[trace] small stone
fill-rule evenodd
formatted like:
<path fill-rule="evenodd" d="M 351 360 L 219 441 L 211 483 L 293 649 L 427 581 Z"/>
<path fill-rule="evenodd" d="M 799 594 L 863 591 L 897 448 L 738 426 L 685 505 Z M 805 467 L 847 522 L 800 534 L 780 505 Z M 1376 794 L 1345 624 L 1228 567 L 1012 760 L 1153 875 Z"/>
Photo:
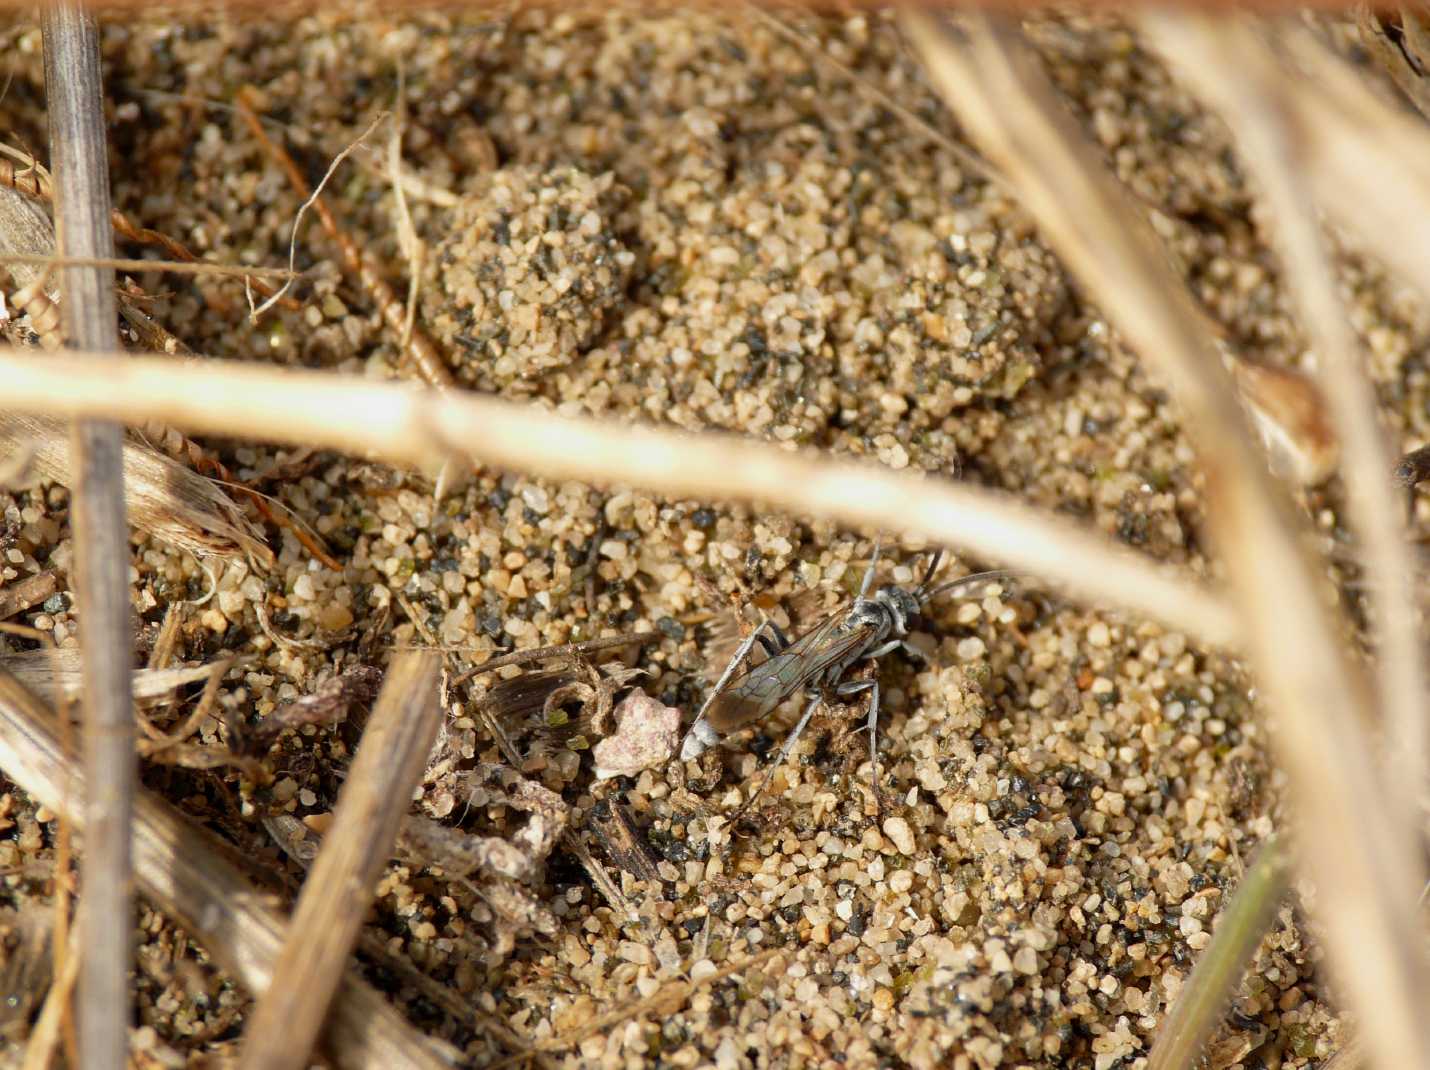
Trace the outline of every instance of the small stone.
<path fill-rule="evenodd" d="M 352 612 L 348 607 L 336 602 L 328 602 L 320 609 L 318 615 L 318 622 L 322 628 L 334 632 L 343 631 L 352 625 L 354 618 Z"/>
<path fill-rule="evenodd" d="M 883 831 L 893 843 L 900 853 L 907 856 L 912 856 L 915 850 L 915 840 L 909 825 L 904 818 L 895 816 L 886 819 L 883 825 Z"/>
<path fill-rule="evenodd" d="M 593 747 L 596 779 L 604 779 L 621 775 L 631 776 L 665 762 L 673 755 L 678 738 L 681 715 L 680 708 L 667 706 L 637 688 L 615 708 L 616 731 Z"/>

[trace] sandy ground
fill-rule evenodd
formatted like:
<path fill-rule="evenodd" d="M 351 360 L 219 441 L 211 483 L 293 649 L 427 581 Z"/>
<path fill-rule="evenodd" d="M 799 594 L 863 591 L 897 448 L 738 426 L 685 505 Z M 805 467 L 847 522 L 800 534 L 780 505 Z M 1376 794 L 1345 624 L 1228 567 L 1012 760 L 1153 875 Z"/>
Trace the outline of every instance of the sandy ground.
<path fill-rule="evenodd" d="M 1210 575 L 1191 451 L 1165 395 L 1081 297 L 1010 197 L 984 177 L 888 24 L 875 17 L 782 26 L 746 15 L 309 18 L 270 27 L 234 21 L 109 25 L 105 37 L 116 205 L 223 263 L 282 264 L 299 199 L 230 109 L 244 85 L 313 177 L 405 89 L 404 166 L 456 208 L 414 191 L 409 207 L 425 249 L 418 309 L 461 383 L 574 413 L 742 433 L 999 487 L 1166 561 Z M 1155 626 L 1062 601 L 1019 579 L 997 592 L 934 606 L 914 638 L 929 662 L 886 659 L 878 795 L 872 791 L 861 704 L 821 717 L 743 820 L 728 822 L 781 737 L 779 716 L 699 763 L 593 784 L 587 750 L 596 726 L 506 725 L 525 777 L 559 794 L 638 918 L 628 921 L 560 846 L 535 882 L 457 881 L 410 843 L 386 873 L 360 962 L 418 1026 L 489 1066 L 513 1053 L 492 1018 L 529 1043 L 576 1037 L 611 1011 L 630 1013 L 549 1055 L 564 1066 L 1137 1066 L 1255 848 L 1280 822 L 1280 791 L 1262 723 L 1236 663 Z M 139 537 L 135 557 L 140 657 L 176 605 L 186 662 L 244 653 L 194 744 L 215 749 L 344 670 L 384 663 L 394 645 L 447 643 L 458 666 L 503 649 L 643 630 L 658 637 L 619 663 L 644 670 L 639 686 L 690 714 L 721 665 L 717 636 L 734 595 L 798 626 L 857 586 L 874 537 L 771 512 L 487 472 L 435 503 L 430 478 L 350 458 L 207 443 L 319 533 L 345 567 L 325 570 L 288 534 L 268 529 L 277 568 L 220 567 L 215 598 L 197 561 Z M 1029 31 L 1079 119 L 1156 220 L 1192 289 L 1236 344 L 1266 361 L 1295 363 L 1302 347 L 1225 132 L 1116 24 L 1042 20 Z M 152 274 L 140 278 L 165 326 L 200 353 L 385 376 L 399 374 L 396 338 L 314 225 L 298 241 L 302 307 L 249 323 L 240 283 Z M 270 777 L 151 763 L 144 780 L 246 855 L 255 880 L 291 901 L 303 868 L 274 838 L 323 827 L 359 736 L 357 717 L 283 733 L 262 758 Z M 138 1065 L 218 1065 L 234 1052 L 248 1000 L 183 933 L 145 907 L 140 927 Z M 1338 1033 L 1302 914 L 1285 906 L 1214 1046 L 1214 1066 L 1312 1066 L 1336 1048 Z M 484 681 L 458 692 L 417 812 L 458 836 L 510 838 L 525 821 L 481 714 Z M 1348 259 L 1344 277 L 1383 392 L 1399 413 L 1424 412 L 1424 315 L 1369 267 Z M 405 294 L 397 208 L 382 168 L 391 119 L 334 176 L 329 203 Z M 0 799 L 0 903 L 35 911 L 51 892 L 55 821 L 13 788 Z M 6 581 L 70 561 L 65 491 L 45 485 L 4 495 Z M 21 144 L 45 144 L 38 29 L 10 28 L 5 121 Z M 623 871 L 588 829 L 600 802 L 621 804 L 649 844 L 659 880 Z M 66 593 L 17 618 L 72 646 L 77 625 Z M 931 548 L 885 542 L 880 579 L 911 584 Z M 1334 489 L 1307 500 L 1329 543 L 1339 538 Z M 876 101 L 871 86 L 934 128 L 933 137 Z M 151 716 L 172 726 L 193 706 L 192 696 Z M 946 576 L 986 565 L 953 557 Z"/>

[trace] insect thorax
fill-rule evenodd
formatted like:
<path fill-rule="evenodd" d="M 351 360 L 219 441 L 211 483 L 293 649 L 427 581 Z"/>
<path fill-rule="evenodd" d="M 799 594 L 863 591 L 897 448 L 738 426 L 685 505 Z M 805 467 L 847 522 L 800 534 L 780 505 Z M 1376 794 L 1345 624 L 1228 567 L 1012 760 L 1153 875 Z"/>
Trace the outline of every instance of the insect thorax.
<path fill-rule="evenodd" d="M 917 616 L 921 607 L 916 597 L 906 589 L 892 585 L 881 588 L 871 600 L 885 611 L 889 619 L 889 631 L 901 638 L 907 635 L 912 619 Z"/>

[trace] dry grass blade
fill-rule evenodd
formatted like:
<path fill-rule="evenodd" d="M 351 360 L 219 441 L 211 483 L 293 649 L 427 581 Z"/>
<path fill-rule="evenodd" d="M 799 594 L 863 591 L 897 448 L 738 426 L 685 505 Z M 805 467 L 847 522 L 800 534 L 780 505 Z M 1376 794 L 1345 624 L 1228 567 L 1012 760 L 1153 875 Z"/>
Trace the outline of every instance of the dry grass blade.
<path fill-rule="evenodd" d="M 141 789 L 134 809 L 134 870 L 140 889 L 202 944 L 222 968 L 251 992 L 262 993 L 272 983 L 286 922 L 266 905 L 266 899 L 210 841 L 210 837 L 159 798 Z M 0 672 L 0 769 L 18 786 L 49 808 L 78 820 L 79 814 L 68 814 L 71 801 L 85 792 L 85 782 L 54 731 L 55 714 L 8 675 Z M 334 1001 L 327 1042 L 334 1065 L 352 1070 L 446 1070 L 452 1064 L 400 1017 L 379 993 L 349 971 Z"/>
<path fill-rule="evenodd" d="M 130 828 L 137 769 L 133 746 L 133 705 L 129 690 L 132 650 L 122 452 L 123 429 L 115 423 L 79 421 L 73 430 L 73 522 L 76 538 L 76 592 L 84 623 L 84 761 L 90 788 L 84 799 L 89 834 L 81 867 L 84 893 L 80 938 L 85 950 L 80 979 L 80 1049 L 84 1064 L 97 1070 L 121 1070 L 127 1061 L 134 910 Z M 64 0 L 45 8 L 41 14 L 51 161 L 56 182 L 57 252 L 65 257 L 113 257 L 108 163 L 97 23 L 77 5 Z M 73 267 L 60 269 L 63 325 L 70 345 L 118 351 L 117 311 L 112 270 Z"/>
<path fill-rule="evenodd" d="M 1380 703 L 1388 718 L 1391 760 L 1401 778 L 1401 798 L 1414 799 L 1425 780 L 1427 761 L 1426 693 L 1419 619 L 1407 578 L 1415 574 L 1401 507 L 1383 473 L 1391 471 L 1394 459 L 1378 423 L 1376 396 L 1361 367 L 1359 349 L 1336 284 L 1328 251 L 1315 218 L 1299 139 L 1289 123 L 1291 87 L 1249 26 L 1239 21 L 1166 13 L 1144 16 L 1141 23 L 1155 45 L 1189 83 L 1212 104 L 1230 126 L 1273 211 L 1272 227 L 1279 244 L 1282 264 L 1319 360 L 1324 393 L 1338 425 L 1348 498 L 1365 544 L 1363 557 L 1369 580 L 1380 659 Z"/>
<path fill-rule="evenodd" d="M 74 928 L 70 932 L 63 959 L 63 964 L 50 986 L 29 1038 L 20 1070 L 47 1070 L 52 1064 L 55 1051 L 59 1044 L 64 1019 L 70 1012 L 70 1003 L 83 956 L 79 938 L 80 928 Z"/>
<path fill-rule="evenodd" d="M 130 440 L 123 442 L 122 458 L 128 519 L 136 528 L 198 557 L 243 558 L 270 567 L 274 557 L 256 529 L 232 500 L 211 480 L 143 444 Z M 76 467 L 72 459 L 72 448 L 61 420 L 4 413 L 0 415 L 0 450 L 28 449 L 32 470 L 42 479 L 72 488 L 76 483 Z"/>
<path fill-rule="evenodd" d="M 125 502 L 130 521 L 137 527 L 196 555 L 245 556 L 266 566 L 271 564 L 271 554 L 247 519 L 214 483 L 131 438 L 124 445 Z M 33 293 L 24 304 L 40 343 L 52 348 L 60 345 L 60 332 L 45 333 L 37 306 L 49 304 L 48 313 L 58 315 L 58 306 L 49 303 L 58 291 L 46 285 L 47 275 L 27 262 L 51 260 L 56 243 L 53 228 L 42 210 L 13 190 L 0 186 L 0 260 L 8 263 L 8 272 L 21 289 L 8 297 L 18 310 L 25 290 Z M 0 415 L 0 453 L 14 456 L 27 452 L 29 465 L 43 478 L 70 487 L 76 482 L 68 442 L 69 430 L 60 421 Z M 130 321 L 151 322 L 126 302 L 123 310 Z"/>
<path fill-rule="evenodd" d="M 1241 639 L 1235 616 L 1220 598 L 1091 533 L 984 489 L 858 462 L 817 459 L 721 434 L 690 434 L 557 416 L 534 406 L 453 391 L 438 393 L 340 376 L 269 369 L 212 360 L 183 365 L 157 358 L 132 358 L 112 372 L 102 358 L 48 357 L 42 360 L 0 353 L 0 376 L 6 384 L 4 403 L 10 409 L 66 415 L 103 413 L 134 421 L 156 419 L 194 430 L 380 455 L 390 462 L 422 468 L 458 453 L 477 462 L 554 478 L 628 484 L 680 497 L 760 502 L 793 512 L 927 537 L 1053 584 L 1080 598 L 1129 610 L 1218 646 Z"/>
<path fill-rule="evenodd" d="M 1408 935 L 1419 931 L 1414 897 L 1423 883 L 1419 839 L 1382 777 L 1354 711 L 1367 708 L 1368 696 L 1348 664 L 1321 589 L 1300 547 L 1283 493 L 1271 480 L 1239 413 L 1209 331 L 1147 223 L 1130 203 L 1060 105 L 1046 79 L 1006 26 L 986 17 L 969 17 L 971 43 L 957 43 L 941 21 L 906 10 L 904 23 L 939 89 L 986 152 L 1010 175 L 1048 240 L 1138 351 L 1174 390 L 1206 474 L 1209 518 L 1247 624 L 1253 667 L 1282 730 L 1275 737 L 1302 825 L 1307 830 L 1302 857 L 1318 887 L 1318 912 L 1347 993 L 1383 1066 L 1426 1065 L 1425 970 L 1422 950 Z"/>
<path fill-rule="evenodd" d="M 1216 1025 L 1238 981 L 1267 930 L 1289 885 L 1289 867 L 1279 840 L 1272 838 L 1263 845 L 1250 869 L 1218 920 L 1212 942 L 1205 950 L 1167 1016 L 1148 1059 L 1147 1070 L 1177 1070 L 1195 1065 L 1203 1044 Z"/>
<path fill-rule="evenodd" d="M 421 651 L 407 651 L 393 660 L 338 801 L 333 828 L 328 832 L 296 906 L 285 943 L 274 970 L 275 979 L 247 1019 L 241 1070 L 298 1070 L 306 1064 L 342 978 L 375 891 L 378 876 L 391 855 L 397 833 L 434 742 L 442 716 L 437 687 L 441 656 Z"/>
<path fill-rule="evenodd" d="M 112 257 L 64 257 L 31 253 L 7 253 L 0 256 L 0 263 L 44 267 L 65 267 L 82 266 L 106 268 L 117 271 L 138 272 L 160 270 L 173 274 L 202 275 L 247 278 L 280 277 L 290 280 L 298 274 L 290 268 L 268 268 L 221 264 L 198 261 L 162 261 Z"/>
<path fill-rule="evenodd" d="M 78 698 L 82 690 L 80 651 L 72 648 L 58 648 L 0 654 L 0 670 L 11 673 L 25 686 L 47 701 Z M 136 698 L 153 699 L 168 695 L 179 688 L 210 677 L 215 672 L 215 664 L 158 669 L 135 669 L 133 673 L 133 689 Z"/>
<path fill-rule="evenodd" d="M 1411 4 L 1396 13 L 1388 6 L 1385 12 L 1373 11 L 1368 5 L 1359 7 L 1356 13 L 1363 43 L 1379 65 L 1387 72 L 1405 96 L 1423 116 L 1430 118 L 1430 82 L 1426 77 L 1424 42 L 1424 22 Z"/>

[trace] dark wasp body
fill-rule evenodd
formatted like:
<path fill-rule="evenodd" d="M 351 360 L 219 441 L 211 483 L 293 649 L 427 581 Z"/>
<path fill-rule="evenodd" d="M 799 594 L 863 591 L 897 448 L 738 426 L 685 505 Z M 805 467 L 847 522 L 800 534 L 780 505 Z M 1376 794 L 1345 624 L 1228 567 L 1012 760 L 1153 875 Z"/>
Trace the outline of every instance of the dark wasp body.
<path fill-rule="evenodd" d="M 871 762 L 877 770 L 877 720 L 881 701 L 878 679 L 846 680 L 846 675 L 857 663 L 876 660 L 898 648 L 922 662 L 924 655 L 906 641 L 911 624 L 933 597 L 948 591 L 1001 578 L 1002 572 L 977 573 L 930 590 L 929 585 L 941 555 L 934 556 L 918 587 L 910 589 L 888 584 L 869 596 L 878 557 L 878 547 L 864 575 L 858 596 L 844 609 L 828 616 L 791 642 L 774 622 L 765 619 L 740 645 L 683 740 L 681 759 L 694 759 L 725 735 L 767 716 L 792 694 L 802 689 L 810 697 L 799 720 L 785 740 L 771 769 L 784 762 L 818 707 L 828 697 L 845 698 L 867 690 L 872 694 L 867 719 Z M 747 664 L 756 642 L 767 652 L 767 659 L 753 666 Z"/>

